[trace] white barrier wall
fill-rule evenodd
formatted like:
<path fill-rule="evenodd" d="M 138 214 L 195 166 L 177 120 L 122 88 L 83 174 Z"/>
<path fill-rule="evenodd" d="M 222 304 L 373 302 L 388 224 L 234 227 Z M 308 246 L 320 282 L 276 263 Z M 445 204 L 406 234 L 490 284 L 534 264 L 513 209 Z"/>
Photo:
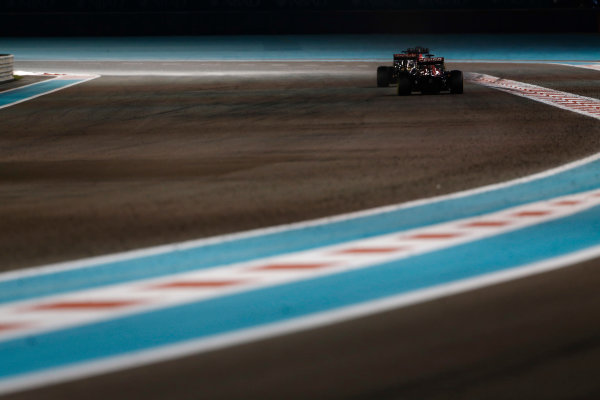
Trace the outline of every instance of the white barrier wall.
<path fill-rule="evenodd" d="M 0 54 L 0 82 L 8 81 L 13 79 L 13 67 L 14 59 L 13 55 Z"/>

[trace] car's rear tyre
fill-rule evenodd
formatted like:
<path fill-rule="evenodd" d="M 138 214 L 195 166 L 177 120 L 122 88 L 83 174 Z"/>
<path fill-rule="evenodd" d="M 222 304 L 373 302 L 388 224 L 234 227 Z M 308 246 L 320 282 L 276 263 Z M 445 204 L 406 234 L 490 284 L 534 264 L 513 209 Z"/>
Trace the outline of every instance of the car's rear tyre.
<path fill-rule="evenodd" d="M 402 96 L 406 96 L 411 94 L 411 82 L 409 77 L 402 75 L 398 77 L 397 86 L 397 95 Z"/>
<path fill-rule="evenodd" d="M 385 87 L 389 86 L 390 81 L 389 78 L 390 75 L 388 71 L 388 67 L 384 66 L 381 66 L 377 68 L 377 86 L 380 87 Z"/>
<path fill-rule="evenodd" d="M 449 82 L 450 93 L 455 94 L 462 94 L 463 92 L 463 75 L 461 71 L 454 70 L 456 71 L 451 71 L 450 75 Z"/>

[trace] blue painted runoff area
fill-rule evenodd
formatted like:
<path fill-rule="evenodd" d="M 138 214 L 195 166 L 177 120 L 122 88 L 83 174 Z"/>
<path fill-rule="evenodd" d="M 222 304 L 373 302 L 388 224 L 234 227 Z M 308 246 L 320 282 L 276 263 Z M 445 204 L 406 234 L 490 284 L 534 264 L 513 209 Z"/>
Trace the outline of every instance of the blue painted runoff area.
<path fill-rule="evenodd" d="M 349 272 L 251 291 L 68 329 L 25 337 L 0 343 L 0 381 L 15 376 L 142 350 L 289 320 L 311 314 L 384 298 L 455 281 L 479 276 L 566 254 L 600 244 L 600 206 L 584 212 L 524 229 L 426 254 Z"/>
<path fill-rule="evenodd" d="M 336 222 L 283 230 L 278 232 L 259 235 L 141 257 L 95 265 L 84 268 L 17 278 L 0 282 L 0 303 L 15 301 L 149 278 L 164 276 L 176 273 L 204 269 L 227 264 L 247 261 L 330 245 L 338 244 L 348 241 L 407 230 L 464 218 L 477 216 L 529 203 L 600 188 L 600 159 L 554 175 L 463 197 L 439 200 L 431 203 L 358 217 Z"/>
<path fill-rule="evenodd" d="M 60 38 L 0 37 L 0 53 L 9 53 L 15 55 L 15 62 L 30 60 L 113 61 L 155 60 L 159 61 L 180 60 L 192 61 L 223 60 L 391 60 L 391 55 L 407 47 L 428 46 L 434 53 L 452 60 L 537 61 L 600 61 L 600 34 L 453 34 L 449 35 L 415 34 L 394 35 L 333 35 L 233 36 L 161 37 L 88 37 Z"/>
<path fill-rule="evenodd" d="M 0 107 L 6 106 L 15 103 L 59 89 L 81 81 L 82 80 L 60 79 L 51 79 L 49 80 L 43 81 L 19 88 L 14 89 L 4 92 L 0 92 Z"/>

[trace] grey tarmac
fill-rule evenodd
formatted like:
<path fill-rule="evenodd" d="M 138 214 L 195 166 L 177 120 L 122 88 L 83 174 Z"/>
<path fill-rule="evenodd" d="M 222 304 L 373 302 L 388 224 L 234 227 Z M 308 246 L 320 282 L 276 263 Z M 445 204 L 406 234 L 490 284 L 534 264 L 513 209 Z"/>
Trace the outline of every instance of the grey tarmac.
<path fill-rule="evenodd" d="M 180 73 L 195 71 L 191 76 L 174 76 L 166 63 L 145 63 L 144 75 L 125 76 L 137 67 L 114 63 L 96 63 L 94 69 L 104 77 L 0 111 L 0 222 L 0 267 L 3 271 L 321 217 L 451 193 L 532 174 L 600 151 L 600 121 L 466 82 L 464 95 L 395 97 L 394 88 L 375 88 L 375 63 L 271 62 L 267 63 L 212 63 L 179 63 Z M 600 394 L 600 386 L 592 376 L 600 359 L 600 323 L 597 318 L 599 273 L 597 260 L 571 268 L 328 327 L 146 367 L 8 396 L 15 399 L 52 398 L 170 398 L 185 399 L 284 398 L 417 399 L 507 398 L 594 398 Z M 465 63 L 450 66 L 464 71 L 485 73 L 597 98 L 600 94 L 600 72 L 556 65 Z M 52 72 L 91 68 L 80 63 L 54 63 Z M 18 68 L 38 70 L 41 65 L 31 62 Z"/>

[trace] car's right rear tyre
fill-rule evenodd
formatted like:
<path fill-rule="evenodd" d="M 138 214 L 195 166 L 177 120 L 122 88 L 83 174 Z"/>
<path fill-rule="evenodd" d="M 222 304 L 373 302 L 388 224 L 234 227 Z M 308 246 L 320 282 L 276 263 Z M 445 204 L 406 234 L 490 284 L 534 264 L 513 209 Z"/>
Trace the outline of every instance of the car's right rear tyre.
<path fill-rule="evenodd" d="M 450 93 L 455 94 L 462 94 L 463 92 L 463 76 L 462 72 L 457 70 L 452 70 L 450 74 L 448 85 L 450 90 Z"/>
<path fill-rule="evenodd" d="M 388 67 L 384 66 L 381 66 L 377 68 L 377 86 L 380 87 L 385 87 L 389 86 L 390 80 L 389 81 L 389 76 Z"/>
<path fill-rule="evenodd" d="M 411 94 L 411 82 L 409 77 L 402 75 L 398 77 L 397 88 L 397 94 L 400 96 L 407 96 Z"/>

